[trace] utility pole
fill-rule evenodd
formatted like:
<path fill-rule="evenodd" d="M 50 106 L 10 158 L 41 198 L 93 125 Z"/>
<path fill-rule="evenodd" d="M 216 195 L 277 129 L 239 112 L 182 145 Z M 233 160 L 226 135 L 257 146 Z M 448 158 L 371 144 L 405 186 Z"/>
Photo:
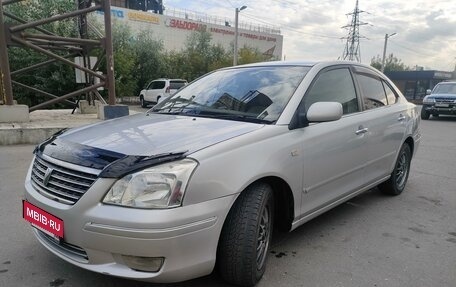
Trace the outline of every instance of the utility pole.
<path fill-rule="evenodd" d="M 112 39 L 111 14 L 111 0 L 104 0 L 103 4 L 105 31 L 105 36 L 104 41 L 106 57 L 106 67 L 107 73 L 106 78 L 108 93 L 108 105 L 116 105 L 115 87 L 114 66 L 113 46 Z"/>
<path fill-rule="evenodd" d="M 239 8 L 235 8 L 235 33 L 234 46 L 233 65 L 234 66 L 238 65 L 237 64 L 238 56 L 238 18 L 239 12 L 247 8 L 245 5 Z"/>
<path fill-rule="evenodd" d="M 381 70 L 382 74 L 384 72 L 385 64 L 386 53 L 387 45 L 388 38 L 393 36 L 397 34 L 395 33 L 393 33 L 389 35 L 387 34 L 385 34 L 385 39 L 384 43 L 383 56 L 382 61 Z"/>
<path fill-rule="evenodd" d="M 349 30 L 348 36 L 342 39 L 347 39 L 345 46 L 342 58 L 344 60 L 354 61 L 361 62 L 361 56 L 359 44 L 359 39 L 365 37 L 360 36 L 359 31 L 359 27 L 363 25 L 367 25 L 369 23 L 361 22 L 360 23 L 360 19 L 359 14 L 365 12 L 360 10 L 359 11 L 358 0 L 357 0 L 355 8 L 352 13 L 348 13 L 347 15 L 351 15 L 352 19 L 350 24 L 342 27 Z"/>
<path fill-rule="evenodd" d="M 12 84 L 11 80 L 9 62 L 6 42 L 5 28 L 3 14 L 3 3 L 0 3 L 0 44 L 0 61 L 0 99 L 4 101 L 4 104 L 9 105 L 13 105 L 13 99 Z"/>

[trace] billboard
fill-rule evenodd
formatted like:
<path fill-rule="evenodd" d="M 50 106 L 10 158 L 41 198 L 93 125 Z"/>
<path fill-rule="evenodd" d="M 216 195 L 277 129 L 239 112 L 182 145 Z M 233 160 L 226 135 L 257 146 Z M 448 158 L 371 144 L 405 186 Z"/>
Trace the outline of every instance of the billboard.
<path fill-rule="evenodd" d="M 188 37 L 193 32 L 201 29 L 209 32 L 212 36 L 212 44 L 219 44 L 227 50 L 231 49 L 234 41 L 235 28 L 228 25 L 219 25 L 202 21 L 177 17 L 146 12 L 117 7 L 112 7 L 111 12 L 113 21 L 122 21 L 126 23 L 131 27 L 133 31 L 151 30 L 157 39 L 163 40 L 165 50 L 182 50 Z M 246 45 L 253 48 L 257 48 L 262 54 L 282 59 L 283 36 L 277 33 L 267 33 L 262 31 L 256 26 L 252 26 L 251 29 L 240 28 L 238 36 L 238 47 L 242 47 Z M 97 11 L 100 21 L 102 21 L 102 11 Z"/>

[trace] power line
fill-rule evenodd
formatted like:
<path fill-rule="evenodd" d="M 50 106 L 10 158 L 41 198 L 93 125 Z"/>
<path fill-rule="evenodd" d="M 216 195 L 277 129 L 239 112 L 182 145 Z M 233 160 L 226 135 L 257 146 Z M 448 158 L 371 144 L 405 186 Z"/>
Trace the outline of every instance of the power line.
<path fill-rule="evenodd" d="M 416 51 L 418 50 L 413 49 L 401 44 L 396 43 L 398 42 L 392 41 L 391 42 L 392 44 L 401 48 L 409 51 L 419 55 L 428 57 L 432 57 L 434 55 L 427 54 L 420 51 Z"/>
<path fill-rule="evenodd" d="M 225 0 L 233 7 L 231 8 L 236 8 L 236 6 L 234 6 L 234 4 L 229 0 Z"/>
<path fill-rule="evenodd" d="M 285 25 L 281 23 L 280 24 L 280 28 L 283 29 L 288 30 L 302 34 L 316 37 L 334 39 L 341 39 L 341 37 L 314 33 L 306 32 L 301 31 L 299 27 L 294 27 L 289 25 Z M 252 15 L 244 12 L 243 16 L 250 19 L 255 20 L 261 23 L 273 26 L 276 26 L 273 23 L 263 20 Z"/>

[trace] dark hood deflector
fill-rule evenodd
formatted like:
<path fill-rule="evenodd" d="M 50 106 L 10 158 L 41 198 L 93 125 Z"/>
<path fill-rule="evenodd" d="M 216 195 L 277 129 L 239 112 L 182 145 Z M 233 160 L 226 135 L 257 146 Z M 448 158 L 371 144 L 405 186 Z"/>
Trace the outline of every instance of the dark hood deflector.
<path fill-rule="evenodd" d="M 34 154 L 40 157 L 44 155 L 66 162 L 90 168 L 98 169 L 102 170 L 98 177 L 109 178 L 120 178 L 128 174 L 151 166 L 184 158 L 186 152 L 168 153 L 149 156 L 128 155 L 98 148 L 62 140 L 57 137 L 66 130 L 61 130 L 50 138 L 36 147 Z"/>

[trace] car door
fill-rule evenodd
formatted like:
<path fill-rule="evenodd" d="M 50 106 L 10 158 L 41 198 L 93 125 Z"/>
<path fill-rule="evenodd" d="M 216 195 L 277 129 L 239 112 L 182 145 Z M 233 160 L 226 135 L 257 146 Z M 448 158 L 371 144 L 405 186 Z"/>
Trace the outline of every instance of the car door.
<path fill-rule="evenodd" d="M 145 94 L 145 100 L 149 102 L 152 102 L 153 100 L 153 92 L 154 86 L 156 82 L 157 81 L 152 81 L 148 86 L 146 89 Z"/>
<path fill-rule="evenodd" d="M 370 183 L 379 181 L 383 179 L 391 173 L 394 164 L 396 160 L 396 156 L 401 146 L 403 138 L 405 133 L 408 114 L 406 109 L 406 105 L 397 101 L 397 95 L 385 79 L 365 68 L 356 68 L 355 77 L 360 89 L 363 103 L 364 125 L 368 129 L 367 134 L 368 163 L 365 168 L 365 177 Z"/>
<path fill-rule="evenodd" d="M 343 108 L 343 115 L 341 119 L 332 122 L 312 123 L 302 129 L 303 147 L 303 177 L 302 217 L 310 214 L 358 190 L 365 182 L 363 168 L 367 159 L 366 136 L 363 124 L 363 115 L 361 111 L 361 103 L 356 91 L 352 73 L 348 66 L 337 66 L 322 71 L 318 74 L 303 98 L 306 111 L 312 103 L 325 101 L 340 102 Z"/>
<path fill-rule="evenodd" d="M 157 80 L 152 82 L 148 90 L 147 91 L 147 99 L 145 100 L 152 102 L 157 102 L 157 98 L 163 94 L 166 82 L 163 80 Z"/>

